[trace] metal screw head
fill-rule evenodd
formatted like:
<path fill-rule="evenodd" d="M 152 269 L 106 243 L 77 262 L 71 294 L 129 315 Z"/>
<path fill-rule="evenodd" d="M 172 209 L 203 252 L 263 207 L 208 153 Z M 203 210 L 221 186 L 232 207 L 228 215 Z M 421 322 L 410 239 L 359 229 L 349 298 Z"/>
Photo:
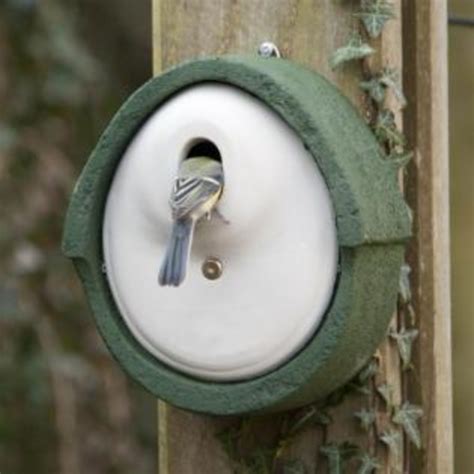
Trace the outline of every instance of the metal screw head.
<path fill-rule="evenodd" d="M 280 52 L 278 48 L 274 43 L 269 41 L 264 41 L 266 42 L 261 43 L 258 49 L 258 54 L 264 58 L 268 58 L 273 57 L 280 58 L 281 56 Z"/>
<path fill-rule="evenodd" d="M 218 258 L 214 257 L 208 257 L 203 263 L 201 268 L 203 273 L 204 277 L 210 280 L 216 280 L 221 276 L 223 271 L 223 267 L 222 263 Z"/>

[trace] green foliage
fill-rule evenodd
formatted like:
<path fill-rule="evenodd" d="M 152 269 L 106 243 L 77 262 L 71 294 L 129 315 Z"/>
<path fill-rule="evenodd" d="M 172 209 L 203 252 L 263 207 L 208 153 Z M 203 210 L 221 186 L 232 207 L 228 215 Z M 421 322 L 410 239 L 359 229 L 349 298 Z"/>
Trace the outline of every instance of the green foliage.
<path fill-rule="evenodd" d="M 367 382 L 371 379 L 377 374 L 379 369 L 377 360 L 373 357 L 369 362 L 359 373 L 357 377 L 357 380 L 362 384 Z"/>
<path fill-rule="evenodd" d="M 387 156 L 387 160 L 391 162 L 395 165 L 396 168 L 403 168 L 410 162 L 413 157 L 413 152 L 409 151 L 393 151 Z"/>
<path fill-rule="evenodd" d="M 392 93 L 402 108 L 406 106 L 406 99 L 402 90 L 400 76 L 395 69 L 387 67 L 377 74 L 372 74 L 359 84 L 373 102 L 376 116 L 371 122 L 374 134 L 385 153 L 387 160 L 397 168 L 406 166 L 414 154 L 405 150 L 406 141 L 404 135 L 397 127 L 394 113 L 384 106 L 388 90 Z M 354 14 L 362 22 L 370 38 L 377 38 L 388 21 L 395 17 L 393 3 L 386 0 L 361 0 L 360 9 Z M 345 45 L 334 52 L 329 61 L 333 70 L 349 61 L 365 58 L 374 53 L 374 49 L 358 35 L 353 35 Z M 419 447 L 421 443 L 417 422 L 422 413 L 420 408 L 406 402 L 395 411 L 391 421 L 401 426 L 411 441 Z M 378 371 L 378 363 L 374 358 L 351 382 L 331 396 L 336 403 L 341 402 L 345 394 L 353 390 L 370 395 L 372 391 L 368 383 Z M 344 471 L 344 462 L 358 452 L 357 448 L 345 442 L 340 444 L 331 443 L 322 447 L 320 451 L 328 458 L 330 473 L 340 473 Z M 389 336 L 396 340 L 404 369 L 409 367 L 411 360 L 412 345 L 418 334 L 416 329 L 403 330 L 399 332 L 393 331 Z M 401 447 L 402 439 L 399 432 L 389 428 L 378 437 L 397 459 L 397 464 L 401 462 L 402 451 Z M 403 265 L 400 277 L 400 297 L 414 320 L 414 313 L 411 303 L 411 293 L 409 277 L 410 267 Z M 381 467 L 379 461 L 366 453 L 361 453 L 358 474 L 364 474 L 373 472 Z M 377 418 L 377 413 L 372 409 L 363 409 L 353 414 L 359 420 L 363 429 L 369 430 Z M 393 389 L 387 382 L 376 386 L 377 393 L 383 398 L 390 413 L 393 408 Z"/>
<path fill-rule="evenodd" d="M 154 424 L 148 415 L 154 406 L 154 400 L 126 383 L 97 336 L 71 265 L 60 255 L 60 241 L 65 210 L 74 182 L 104 123 L 116 108 L 119 101 L 135 84 L 124 85 L 111 70 L 105 68 L 86 44 L 77 24 L 80 14 L 72 2 L 57 0 L 3 0 L 0 4 L 1 55 L 0 114 L 0 199 L 2 203 L 2 217 L 0 221 L 0 271 L 4 277 L 0 289 L 0 472 L 43 474 L 64 471 L 60 464 L 66 442 L 68 452 L 74 449 L 81 469 L 71 466 L 71 472 L 101 472 L 105 474 L 131 472 L 133 468 L 140 472 L 150 472 L 152 458 L 145 450 L 155 450 L 153 436 Z M 134 397 L 142 397 L 136 413 L 132 401 Z M 114 386 L 120 394 L 112 400 L 110 394 Z M 134 416 L 134 428 L 129 430 L 129 418 Z M 139 410 L 146 407 L 146 419 Z M 111 448 L 118 445 L 123 446 L 119 451 Z M 137 425 L 145 427 L 137 434 Z"/>
<path fill-rule="evenodd" d="M 369 363 L 360 373 L 346 384 L 333 392 L 325 399 L 325 406 L 336 406 L 342 403 L 346 396 L 355 393 L 367 396 L 372 393 L 369 385 L 369 381 L 372 376 L 370 372 L 374 367 L 374 363 Z"/>
<path fill-rule="evenodd" d="M 369 430 L 371 426 L 375 423 L 376 419 L 376 414 L 375 410 L 371 409 L 372 410 L 368 410 L 364 408 L 359 411 L 354 413 L 354 416 L 359 420 L 361 428 L 367 431 Z"/>
<path fill-rule="evenodd" d="M 361 463 L 357 472 L 357 474 L 370 474 L 381 467 L 380 463 L 377 458 L 375 458 L 364 452 L 360 458 Z"/>
<path fill-rule="evenodd" d="M 329 468 L 329 474 L 343 474 L 345 471 L 345 466 L 348 460 L 356 456 L 359 452 L 359 447 L 349 442 L 336 443 L 332 442 L 325 445 L 321 446 L 320 451 L 328 460 Z"/>
<path fill-rule="evenodd" d="M 397 148 L 403 148 L 405 145 L 405 139 L 401 131 L 399 131 L 395 122 L 395 115 L 390 109 L 382 109 L 377 116 L 374 131 L 375 135 L 379 142 L 387 146 L 388 150 L 391 152 Z"/>
<path fill-rule="evenodd" d="M 373 101 L 380 105 L 385 101 L 387 90 L 392 90 L 394 95 L 397 99 L 402 107 L 406 107 L 406 100 L 401 87 L 399 74 L 397 70 L 389 68 L 384 68 L 381 73 L 372 76 L 369 80 L 360 82 L 360 87 L 367 92 Z"/>
<path fill-rule="evenodd" d="M 378 104 L 382 104 L 385 100 L 386 94 L 386 88 L 377 76 L 369 78 L 369 80 L 360 82 L 361 89 L 368 93 L 371 99 Z"/>
<path fill-rule="evenodd" d="M 378 371 L 378 363 L 376 359 L 372 358 L 362 370 L 358 373 L 356 377 L 349 382 L 342 390 L 347 393 L 353 391 L 354 391 L 363 395 L 370 395 L 372 392 L 371 388 L 369 384 L 373 377 Z"/>
<path fill-rule="evenodd" d="M 313 405 L 310 405 L 297 414 L 297 416 L 293 419 L 290 422 L 286 432 L 288 436 L 292 436 L 303 431 L 308 428 L 312 427 L 316 425 L 325 426 L 332 422 L 330 415 L 323 409 L 317 407 Z"/>
<path fill-rule="evenodd" d="M 402 366 L 404 370 L 408 369 L 411 365 L 412 349 L 413 343 L 418 336 L 419 331 L 416 329 L 408 329 L 403 328 L 399 332 L 393 331 L 390 332 L 390 337 L 396 341 L 402 362 Z"/>
<path fill-rule="evenodd" d="M 379 385 L 376 388 L 377 391 L 386 403 L 388 409 L 391 409 L 393 405 L 393 388 L 390 384 L 386 383 Z"/>
<path fill-rule="evenodd" d="M 379 438 L 387 447 L 392 455 L 397 459 L 399 459 L 401 455 L 402 439 L 401 434 L 393 429 L 389 429 L 381 434 Z"/>
<path fill-rule="evenodd" d="M 364 58 L 374 53 L 375 51 L 370 45 L 364 42 L 360 35 L 354 33 L 349 39 L 347 44 L 336 50 L 332 55 L 330 59 L 330 65 L 332 69 L 336 69 L 345 63 L 351 61 Z"/>
<path fill-rule="evenodd" d="M 401 107 L 406 107 L 406 100 L 401 84 L 401 79 L 399 74 L 397 70 L 392 68 L 384 68 L 381 73 L 379 77 L 380 83 L 388 89 L 392 90 Z"/>
<path fill-rule="evenodd" d="M 395 410 L 392 421 L 402 427 L 405 433 L 412 443 L 419 449 L 421 448 L 421 438 L 417 420 L 423 416 L 423 411 L 421 407 L 414 405 L 407 401 L 405 401 L 402 406 Z"/>
<path fill-rule="evenodd" d="M 360 10 L 353 15 L 360 19 L 364 25 L 367 32 L 371 38 L 376 38 L 381 34 L 386 23 L 395 16 L 393 3 L 385 0 L 361 0 Z"/>

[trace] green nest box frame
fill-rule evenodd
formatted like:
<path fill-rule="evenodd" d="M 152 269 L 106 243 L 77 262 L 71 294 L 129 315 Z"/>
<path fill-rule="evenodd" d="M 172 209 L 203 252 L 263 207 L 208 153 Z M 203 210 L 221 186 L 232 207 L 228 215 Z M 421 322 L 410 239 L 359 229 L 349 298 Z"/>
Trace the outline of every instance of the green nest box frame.
<path fill-rule="evenodd" d="M 321 399 L 345 383 L 362 368 L 385 335 L 396 305 L 400 271 L 404 256 L 404 245 L 410 234 L 409 212 L 397 185 L 397 169 L 384 155 L 370 130 L 347 99 L 332 85 L 320 75 L 283 59 L 231 56 L 191 61 L 170 70 L 151 80 L 130 97 L 111 122 L 88 161 L 73 192 L 65 226 L 63 252 L 72 259 L 83 284 L 99 330 L 110 351 L 127 373 L 156 396 L 182 408 L 213 414 L 258 413 L 289 409 Z M 104 272 L 104 218 L 109 194 L 118 174 L 128 172 L 121 164 L 131 145 L 157 111 L 166 109 L 172 101 L 199 85 L 224 86 L 244 94 L 251 107 L 261 108 L 296 137 L 290 144 L 306 153 L 325 184 L 334 213 L 334 228 L 337 235 L 337 280 L 331 288 L 331 296 L 318 323 L 290 355 L 252 375 L 226 378 L 200 376 L 185 370 L 154 351 L 145 334 L 137 337 L 126 314 L 128 306 L 118 299 L 108 268 Z M 159 311 L 155 318 L 168 318 L 173 325 L 177 319 Z M 150 258 L 158 270 L 160 261 L 153 254 Z M 223 163 L 226 170 L 225 150 L 221 150 Z M 169 289 L 185 295 L 187 290 Z M 168 228 L 156 231 L 166 234 Z M 272 210 L 265 213 L 271 219 Z"/>

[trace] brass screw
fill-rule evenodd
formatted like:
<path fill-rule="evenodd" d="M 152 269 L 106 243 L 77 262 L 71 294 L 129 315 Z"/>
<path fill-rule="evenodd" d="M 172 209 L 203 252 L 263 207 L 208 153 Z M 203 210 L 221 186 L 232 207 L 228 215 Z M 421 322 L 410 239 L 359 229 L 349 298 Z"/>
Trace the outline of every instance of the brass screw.
<path fill-rule="evenodd" d="M 218 258 L 214 257 L 208 257 L 203 263 L 201 268 L 203 273 L 204 277 L 210 280 L 216 280 L 221 276 L 223 271 L 223 267 L 222 263 Z"/>

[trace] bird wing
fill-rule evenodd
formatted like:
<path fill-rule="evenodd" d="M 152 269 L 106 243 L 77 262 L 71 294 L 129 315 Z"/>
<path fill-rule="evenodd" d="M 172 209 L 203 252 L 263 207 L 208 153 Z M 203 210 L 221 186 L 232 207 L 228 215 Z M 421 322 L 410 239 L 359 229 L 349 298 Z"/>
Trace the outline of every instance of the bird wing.
<path fill-rule="evenodd" d="M 174 218 L 180 218 L 185 217 L 190 215 L 208 200 L 222 191 L 222 184 L 216 179 L 209 177 L 179 177 L 175 179 L 172 194 L 170 200 L 170 204 Z"/>

